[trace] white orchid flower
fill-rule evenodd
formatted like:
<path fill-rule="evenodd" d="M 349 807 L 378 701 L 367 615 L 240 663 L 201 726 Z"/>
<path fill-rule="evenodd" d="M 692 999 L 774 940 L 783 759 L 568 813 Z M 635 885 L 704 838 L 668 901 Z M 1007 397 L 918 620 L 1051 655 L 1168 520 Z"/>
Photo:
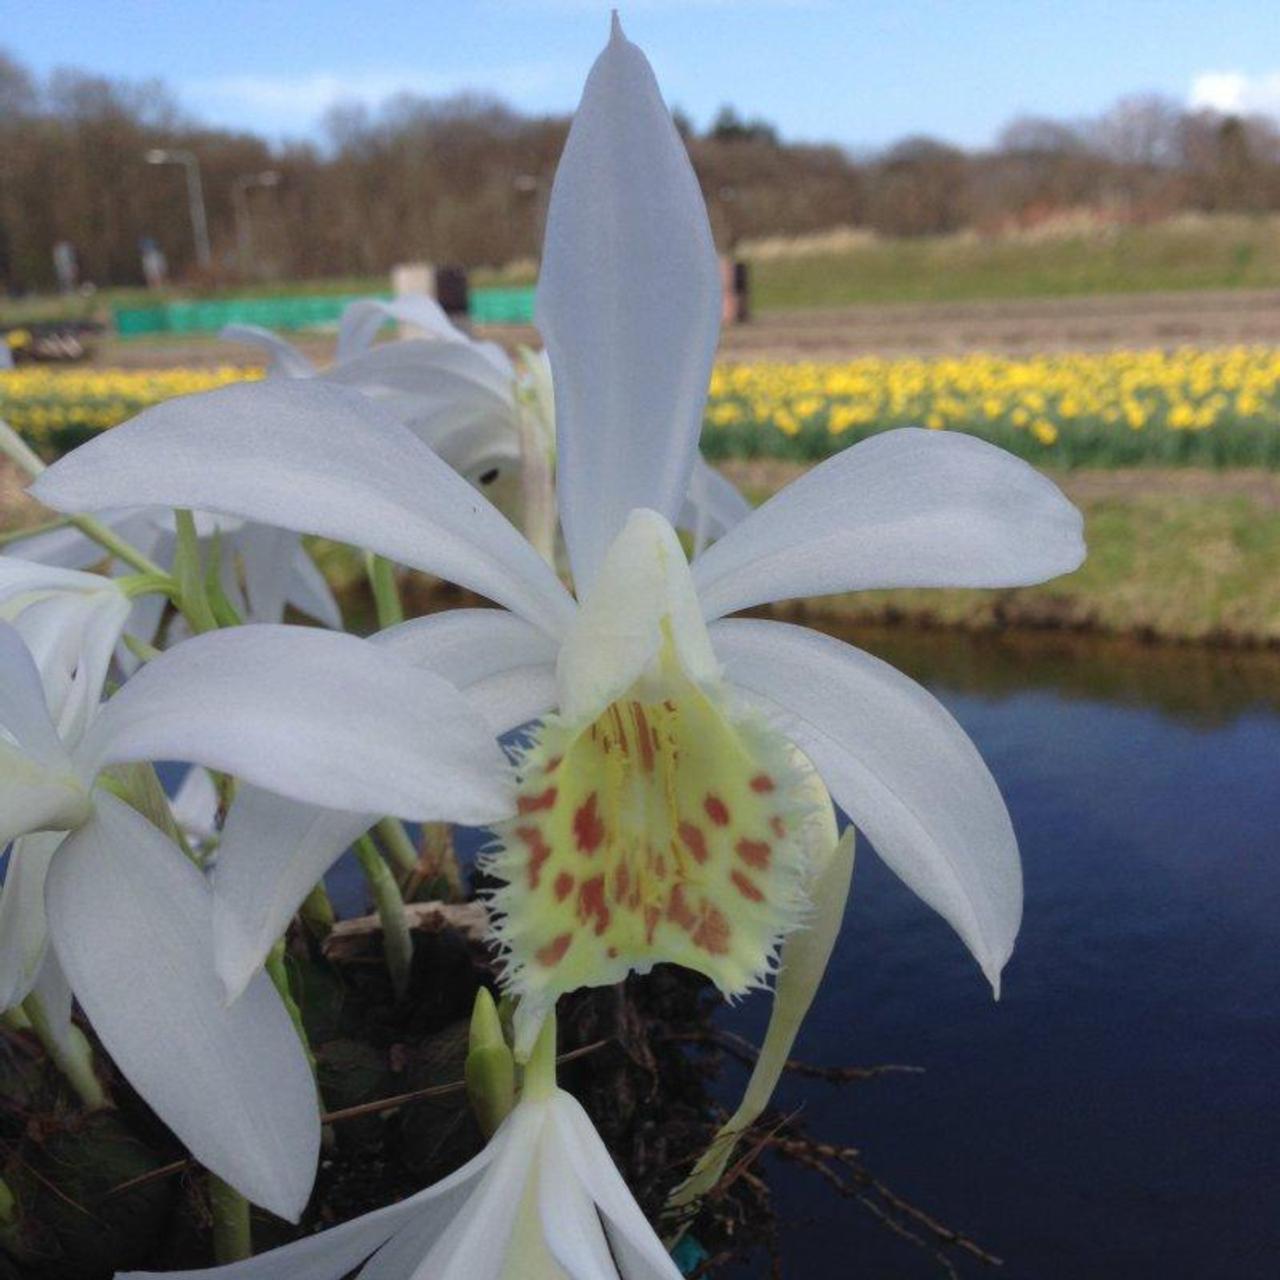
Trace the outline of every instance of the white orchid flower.
<path fill-rule="evenodd" d="M 548 555 L 555 531 L 542 528 L 540 476 L 549 477 L 556 440 L 554 394 L 550 364 L 545 353 L 523 350 L 517 365 L 497 343 L 476 340 L 455 326 L 434 299 L 417 294 L 388 301 L 367 298 L 348 305 L 341 321 L 334 365 L 321 371 L 300 351 L 267 329 L 244 325 L 226 327 L 221 336 L 261 346 L 268 355 L 270 372 L 292 377 L 315 377 L 355 389 L 377 401 L 502 510 L 509 513 L 524 507 L 526 535 Z M 686 499 L 676 519 L 677 526 L 692 533 L 699 549 L 743 518 L 751 508 L 730 482 L 698 455 L 695 459 Z M 414 326 L 428 337 L 371 346 L 380 326 L 393 320 Z M 540 475 L 524 476 L 521 471 L 536 469 Z"/>
<path fill-rule="evenodd" d="M 574 1098 L 555 1084 L 553 1024 L 549 1024 L 527 1069 L 521 1099 L 479 1155 L 437 1184 L 398 1203 L 244 1261 L 216 1268 L 162 1273 L 127 1273 L 117 1280 L 338 1280 L 358 1269 L 359 1280 L 633 1280 L 679 1280 L 680 1273 L 636 1203 L 586 1112 Z"/>
<path fill-rule="evenodd" d="M 698 185 L 646 59 L 617 28 L 591 73 L 555 179 L 537 312 L 555 376 L 559 448 L 559 508 L 576 584 L 576 602 L 513 529 L 401 426 L 346 389 L 305 381 L 234 387 L 156 407 L 62 460 L 33 487 L 37 498 L 71 512 L 119 503 L 125 495 L 267 519 L 354 543 L 475 590 L 509 609 L 447 612 L 386 632 L 380 642 L 469 692 L 498 731 L 544 716 L 521 768 L 520 812 L 494 862 L 509 882 L 499 899 L 510 986 L 522 998 L 521 1050 L 557 994 L 672 958 L 706 973 L 732 996 L 763 980 L 781 934 L 803 921 L 807 764 L 902 880 L 954 926 L 994 986 L 1011 951 L 1021 916 L 1021 870 L 1011 822 L 993 779 L 967 736 L 932 695 L 871 655 L 801 627 L 724 616 L 750 606 L 806 595 L 888 586 L 1002 587 L 1037 582 L 1075 568 L 1082 560 L 1081 517 L 1052 483 L 1012 455 L 963 434 L 905 430 L 875 436 L 822 463 L 743 520 L 689 566 L 672 526 L 689 486 L 720 315 L 718 266 Z M 219 882 L 220 970 L 233 991 L 261 959 L 279 925 L 351 837 L 351 819 L 260 799 L 247 805 L 234 874 L 229 821 Z"/>
<path fill-rule="evenodd" d="M 24 565 L 27 606 L 20 618 L 33 647 L 9 623 L 0 623 L 0 847 L 14 842 L 0 906 L 0 1004 L 17 1004 L 48 971 L 46 935 L 67 981 L 116 1064 L 197 1159 L 257 1203 L 295 1220 L 309 1195 L 319 1140 L 319 1118 L 310 1068 L 289 1016 L 265 974 L 248 982 L 243 1001 L 229 1007 L 210 962 L 213 946 L 212 896 L 204 877 L 167 837 L 99 782 L 109 766 L 135 761 L 185 760 L 230 773 L 298 800 L 331 802 L 422 819 L 488 820 L 511 811 L 502 753 L 468 705 L 442 681 L 352 637 L 319 630 L 265 625 L 213 632 L 185 642 L 150 662 L 99 708 L 100 691 L 128 603 L 109 578 Z M 67 603 L 79 591 L 99 611 L 90 635 L 74 644 Z M 61 617 L 50 620 L 48 591 L 63 592 Z"/>

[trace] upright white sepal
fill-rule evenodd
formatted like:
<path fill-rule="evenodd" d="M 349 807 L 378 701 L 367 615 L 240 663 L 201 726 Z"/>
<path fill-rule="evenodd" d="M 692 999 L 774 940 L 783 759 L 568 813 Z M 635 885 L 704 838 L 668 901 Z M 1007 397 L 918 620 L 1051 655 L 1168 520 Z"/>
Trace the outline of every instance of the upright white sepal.
<path fill-rule="evenodd" d="M 675 522 L 688 486 L 719 327 L 720 279 L 714 244 L 696 177 L 644 54 L 624 37 L 615 18 L 612 36 L 588 78 L 553 185 L 537 300 L 537 324 L 545 340 L 554 377 L 561 518 L 579 592 L 591 588 L 603 555 L 633 508 L 650 507 Z"/>

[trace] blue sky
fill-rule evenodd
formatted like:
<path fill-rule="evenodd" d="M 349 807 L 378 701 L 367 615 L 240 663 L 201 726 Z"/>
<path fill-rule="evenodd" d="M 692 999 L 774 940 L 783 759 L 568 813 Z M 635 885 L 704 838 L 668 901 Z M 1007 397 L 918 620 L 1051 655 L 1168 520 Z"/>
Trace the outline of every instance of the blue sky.
<path fill-rule="evenodd" d="M 1155 90 L 1184 101 L 1280 113 L 1280 4 L 1272 0 L 711 0 L 640 0 L 620 8 L 628 34 L 646 49 L 668 98 L 704 126 L 724 101 L 776 122 L 785 137 L 873 148 L 910 133 L 928 133 L 968 145 L 986 144 L 1010 117 L 1025 112 L 1071 118 L 1097 113 L 1123 93 Z M 434 95 L 470 89 L 488 90 L 529 111 L 571 110 L 587 69 L 606 36 L 608 3 L 600 0 L 182 0 L 0 0 L 0 45 L 41 75 L 62 64 L 129 78 L 162 77 L 190 111 L 215 123 L 253 128 L 272 137 L 313 136 L 323 108 L 339 99 L 377 102 L 399 89 Z"/>

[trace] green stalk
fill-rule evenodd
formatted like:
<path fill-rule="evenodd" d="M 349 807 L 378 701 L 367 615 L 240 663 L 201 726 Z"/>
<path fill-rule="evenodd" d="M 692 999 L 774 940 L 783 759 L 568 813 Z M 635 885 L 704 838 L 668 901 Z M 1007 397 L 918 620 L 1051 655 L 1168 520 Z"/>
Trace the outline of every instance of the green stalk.
<path fill-rule="evenodd" d="M 322 882 L 319 882 L 312 890 L 304 901 L 299 912 L 304 924 L 313 936 L 322 942 L 329 934 L 337 921 L 332 903 Z"/>
<path fill-rule="evenodd" d="M 145 574 L 168 577 L 163 568 L 119 536 L 106 525 L 92 517 L 84 515 L 72 515 L 69 522 L 114 556 Z"/>
<path fill-rule="evenodd" d="M 217 629 L 218 625 L 208 597 L 206 582 L 202 570 L 199 546 L 192 511 L 178 508 L 175 512 L 177 535 L 177 548 L 174 563 L 174 575 L 177 581 L 177 603 L 190 624 L 194 633 L 202 633 Z"/>
<path fill-rule="evenodd" d="M 388 817 L 379 821 L 375 828 L 381 842 L 400 871 L 407 875 L 413 875 L 419 868 L 419 855 L 403 824 L 396 818 Z"/>
<path fill-rule="evenodd" d="M 49 1059 L 62 1074 L 89 1111 L 99 1110 L 111 1105 L 94 1071 L 91 1046 L 75 1025 L 68 1026 L 66 1035 L 60 1037 L 55 1031 L 38 995 L 33 992 L 23 1001 L 22 1008 Z"/>
<path fill-rule="evenodd" d="M 213 1248 L 216 1263 L 220 1265 L 246 1260 L 253 1254 L 248 1200 L 210 1171 L 207 1176 L 213 1223 Z"/>
<path fill-rule="evenodd" d="M 379 628 L 383 629 L 404 622 L 404 613 L 394 568 L 391 562 L 371 552 L 366 554 L 366 568 L 374 599 Z"/>
<path fill-rule="evenodd" d="M 285 942 L 282 937 L 274 945 L 268 955 L 264 968 L 274 985 L 293 1023 L 314 1072 L 315 1068 L 315 1060 L 310 1044 L 301 1009 L 294 997 L 285 964 Z"/>
<path fill-rule="evenodd" d="M 355 844 L 355 852 L 372 894 L 383 932 L 384 955 L 397 998 L 403 998 L 408 989 L 412 952 L 412 942 L 400 890 L 390 869 L 369 836 L 365 835 Z"/>

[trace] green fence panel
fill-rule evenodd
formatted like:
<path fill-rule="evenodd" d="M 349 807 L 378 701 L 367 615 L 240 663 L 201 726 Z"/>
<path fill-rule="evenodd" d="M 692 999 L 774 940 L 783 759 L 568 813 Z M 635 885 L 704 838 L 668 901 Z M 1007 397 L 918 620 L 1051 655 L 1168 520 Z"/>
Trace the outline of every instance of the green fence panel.
<path fill-rule="evenodd" d="M 116 332 L 123 337 L 144 336 L 162 333 L 195 334 L 216 333 L 228 324 L 251 324 L 285 332 L 336 326 L 346 305 L 366 295 L 306 295 L 296 296 L 178 301 L 143 307 L 114 307 L 113 312 Z M 469 319 L 481 325 L 530 324 L 533 318 L 534 288 L 530 287 L 513 288 L 479 288 L 470 292 Z"/>

